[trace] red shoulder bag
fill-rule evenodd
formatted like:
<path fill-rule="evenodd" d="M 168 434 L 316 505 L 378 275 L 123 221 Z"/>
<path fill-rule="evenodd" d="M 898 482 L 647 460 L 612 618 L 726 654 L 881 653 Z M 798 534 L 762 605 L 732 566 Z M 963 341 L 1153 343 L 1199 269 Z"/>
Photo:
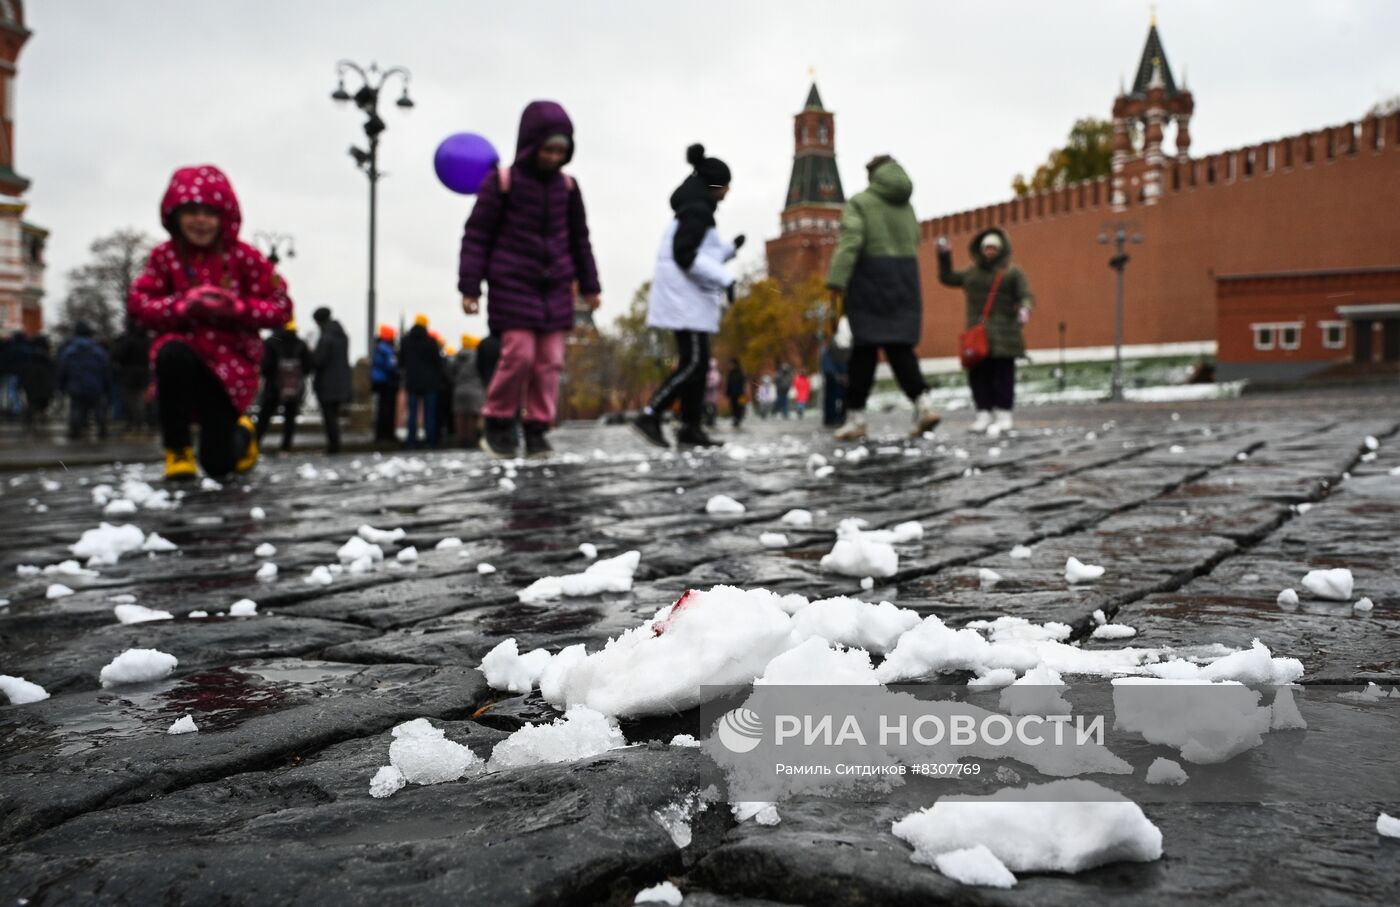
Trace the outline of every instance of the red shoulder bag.
<path fill-rule="evenodd" d="M 986 322 L 992 310 L 1000 284 L 1005 273 L 1004 268 L 996 273 L 981 317 L 978 323 L 962 332 L 959 339 L 959 355 L 962 367 L 970 369 L 988 357 L 989 345 L 986 328 Z"/>

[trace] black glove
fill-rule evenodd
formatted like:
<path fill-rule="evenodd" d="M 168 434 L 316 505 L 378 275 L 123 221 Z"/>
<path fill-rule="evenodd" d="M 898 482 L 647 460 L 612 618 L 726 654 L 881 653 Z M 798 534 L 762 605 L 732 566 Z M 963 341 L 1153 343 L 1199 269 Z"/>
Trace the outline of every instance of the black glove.
<path fill-rule="evenodd" d="M 743 234 L 739 234 L 734 238 L 733 243 L 736 252 L 743 247 L 746 241 L 746 236 Z"/>
<path fill-rule="evenodd" d="M 729 304 L 732 305 L 735 301 L 735 283 L 732 283 L 725 287 L 725 293 Z"/>

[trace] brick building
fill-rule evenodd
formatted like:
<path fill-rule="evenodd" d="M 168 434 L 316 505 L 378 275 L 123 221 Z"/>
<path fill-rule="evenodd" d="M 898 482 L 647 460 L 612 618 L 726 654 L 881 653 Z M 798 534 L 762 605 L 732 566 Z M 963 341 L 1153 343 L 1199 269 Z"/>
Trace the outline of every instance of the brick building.
<path fill-rule="evenodd" d="M 945 235 L 953 242 L 955 265 L 968 263 L 970 239 L 985 226 L 1001 225 L 1011 238 L 1015 259 L 1026 271 L 1039 307 L 1026 332 L 1032 359 L 1048 362 L 1059 345 L 1062 322 L 1071 358 L 1102 358 L 1112 354 L 1114 286 L 1108 250 L 1096 241 L 1110 226 L 1123 222 L 1144 241 L 1129 247 L 1125 299 L 1125 355 L 1206 354 L 1220 350 L 1220 377 L 1248 373 L 1234 368 L 1240 337 L 1225 338 L 1223 331 L 1238 332 L 1252 346 L 1251 324 L 1217 314 L 1217 277 L 1321 272 L 1367 274 L 1400 262 L 1400 112 L 1198 157 L 1190 155 L 1193 94 L 1176 81 L 1155 22 L 1150 30 L 1132 83 L 1113 103 L 1115 145 L 1111 175 L 922 221 L 920 264 L 925 307 L 920 356 L 951 365 L 964 314 L 963 293 L 938 284 L 935 239 Z M 795 204 L 790 194 L 783 236 L 769 244 L 770 273 L 785 276 L 802 267 L 820 274 L 829 258 L 819 256 L 826 229 L 788 230 L 791 222 L 818 210 Z M 1131 134 L 1141 136 L 1141 150 L 1133 152 Z M 1175 127 L 1173 148 L 1167 149 L 1167 129 Z M 1238 297 L 1225 293 L 1221 304 L 1229 307 Z M 1334 292 L 1361 292 L 1338 285 Z"/>
<path fill-rule="evenodd" d="M 23 4 L 18 0 L 0 0 L 0 329 L 6 332 L 22 329 L 31 334 L 40 331 L 43 325 L 42 307 L 44 262 L 43 253 L 48 231 L 22 221 L 27 204 L 21 197 L 31 182 L 16 172 L 14 151 L 15 127 L 14 119 L 18 56 L 31 33 L 24 27 Z"/>
<path fill-rule="evenodd" d="M 836 162 L 834 115 L 823 106 L 817 87 L 813 82 L 802 111 L 794 117 L 794 161 L 789 187 L 781 217 L 781 236 L 765 243 L 769 274 L 783 284 L 792 285 L 812 276 L 825 276 L 838 238 L 841 212 L 845 199 Z"/>
<path fill-rule="evenodd" d="M 1294 380 L 1321 374 L 1350 375 L 1400 371 L 1400 266 L 1357 269 L 1228 276 L 1217 277 L 1218 355 L 1224 377 L 1263 380 Z"/>

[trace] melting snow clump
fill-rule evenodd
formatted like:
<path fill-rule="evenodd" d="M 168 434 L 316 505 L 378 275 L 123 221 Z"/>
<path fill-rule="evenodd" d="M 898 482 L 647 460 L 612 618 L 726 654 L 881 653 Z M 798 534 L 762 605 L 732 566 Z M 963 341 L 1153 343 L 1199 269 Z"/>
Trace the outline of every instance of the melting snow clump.
<path fill-rule="evenodd" d="M 1004 889 L 1014 887 L 1017 881 L 1015 876 L 985 845 L 979 844 L 973 847 L 945 852 L 934 857 L 934 864 L 940 873 L 962 884 L 984 886 Z"/>
<path fill-rule="evenodd" d="M 446 739 L 443 730 L 434 726 L 424 717 L 397 725 L 391 732 L 395 739 L 390 746 L 390 764 L 399 770 L 406 782 L 418 784 L 435 784 L 459 779 L 470 771 L 482 769 L 481 760 L 466 746 Z"/>
<path fill-rule="evenodd" d="M 710 498 L 706 505 L 706 512 L 710 514 L 726 515 L 731 514 L 743 514 L 746 510 L 744 505 L 731 497 L 724 495 L 715 495 Z"/>
<path fill-rule="evenodd" d="M 167 611 L 150 609 L 140 605 L 132 604 L 121 604 L 114 607 L 114 614 L 120 623 L 129 624 L 160 620 L 174 619 L 172 613 Z"/>
<path fill-rule="evenodd" d="M 1135 803 L 1096 783 L 1075 778 L 979 796 L 940 799 L 932 807 L 909 815 L 893 824 L 894 835 L 914 846 L 913 862 L 934 866 L 939 855 L 983 845 L 1012 872 L 1078 872 L 1118 861 L 1151 862 L 1162 857 L 1162 834 Z"/>
<path fill-rule="evenodd" d="M 229 609 L 229 615 L 233 617 L 244 617 L 255 616 L 257 612 L 257 603 L 249 599 L 243 599 L 234 603 Z"/>
<path fill-rule="evenodd" d="M 166 733 L 170 735 L 179 735 L 188 733 L 197 732 L 199 729 L 190 715 L 185 715 L 170 726 Z"/>
<path fill-rule="evenodd" d="M 153 649 L 127 649 L 101 669 L 99 678 L 103 687 L 108 688 L 123 684 L 139 683 L 161 679 L 171 674 L 179 662 L 175 656 Z"/>
<path fill-rule="evenodd" d="M 9 675 L 0 675 L 0 691 L 6 695 L 11 705 L 21 705 L 49 699 L 49 694 L 42 686 L 28 681 L 22 678 Z"/>
<path fill-rule="evenodd" d="M 633 550 L 613 558 L 594 562 L 581 573 L 557 577 L 543 577 L 518 593 L 519 600 L 527 604 L 563 597 L 576 597 L 596 595 L 606 592 L 626 592 L 631 590 L 635 573 L 640 561 L 640 551 Z"/>
<path fill-rule="evenodd" d="M 492 770 L 548 763 L 568 762 L 584 758 L 626 745 L 626 741 L 615 721 L 590 708 L 579 706 L 568 709 L 564 717 L 549 724 L 528 725 L 518 730 L 494 747 L 489 764 Z"/>
<path fill-rule="evenodd" d="M 1065 578 L 1068 583 L 1073 584 L 1088 582 L 1102 578 L 1106 569 L 1102 566 L 1084 564 L 1074 557 L 1069 557 L 1065 567 Z"/>
<path fill-rule="evenodd" d="M 681 905 L 683 901 L 683 894 L 674 884 L 668 881 L 662 881 L 656 885 L 642 890 L 636 896 L 633 904 L 650 904 Z"/>
<path fill-rule="evenodd" d="M 395 765 L 381 766 L 370 781 L 370 795 L 375 798 L 387 798 L 405 786 L 407 782 L 402 772 Z"/>
<path fill-rule="evenodd" d="M 524 655 L 520 655 L 515 638 L 510 638 L 495 646 L 483 659 L 479 669 L 485 676 L 489 685 L 494 689 L 526 694 L 538 686 L 541 675 L 551 659 L 551 653 L 544 649 L 536 649 Z"/>
<path fill-rule="evenodd" d="M 1346 567 L 1326 570 L 1312 570 L 1305 575 L 1301 585 L 1315 596 L 1319 598 L 1338 601 L 1349 601 L 1353 590 L 1353 575 Z"/>
<path fill-rule="evenodd" d="M 1111 640 L 1131 638 L 1137 635 L 1136 629 L 1122 624 L 1110 624 L 1106 623 L 1095 628 L 1092 634 L 1092 638 L 1096 639 Z"/>
<path fill-rule="evenodd" d="M 1150 765 L 1146 773 L 1145 779 L 1148 784 L 1167 785 L 1180 785 L 1186 783 L 1189 779 L 1188 775 L 1178 762 L 1158 756 Z"/>

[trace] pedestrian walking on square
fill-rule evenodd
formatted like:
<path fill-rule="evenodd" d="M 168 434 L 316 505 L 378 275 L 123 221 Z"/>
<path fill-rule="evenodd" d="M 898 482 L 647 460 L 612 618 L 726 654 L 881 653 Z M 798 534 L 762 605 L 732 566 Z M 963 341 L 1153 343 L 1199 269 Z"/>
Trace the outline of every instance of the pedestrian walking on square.
<path fill-rule="evenodd" d="M 938 245 L 939 280 L 944 286 L 963 288 L 965 294 L 966 327 L 970 328 L 984 322 L 987 340 L 987 356 L 968 370 L 968 381 L 977 412 L 971 431 L 998 434 L 1013 428 L 1016 360 L 1025 354 L 1024 326 L 1029 320 L 1034 303 L 1024 271 L 1010 262 L 1011 246 L 1006 233 L 999 227 L 989 227 L 975 235 L 970 245 L 972 265 L 959 271 L 953 268 L 951 251 L 945 238 L 940 238 Z"/>
<path fill-rule="evenodd" d="M 748 395 L 748 384 L 747 379 L 737 358 L 731 358 L 730 366 L 726 379 L 725 389 L 729 404 L 732 423 L 734 428 L 738 429 L 744 419 Z"/>
<path fill-rule="evenodd" d="M 760 419 L 765 420 L 772 414 L 777 396 L 776 388 L 773 377 L 769 375 L 765 375 L 760 378 L 755 395 L 756 410 Z"/>
<path fill-rule="evenodd" d="M 792 388 L 792 394 L 796 418 L 802 419 L 809 403 L 811 390 L 811 382 L 804 370 L 794 376 Z"/>
<path fill-rule="evenodd" d="M 775 413 L 785 419 L 789 418 L 790 399 L 794 378 L 794 371 L 789 363 L 783 362 L 778 365 L 775 373 L 774 382 L 776 394 Z"/>
<path fill-rule="evenodd" d="M 4 413 L 11 418 L 18 418 L 24 413 L 24 407 L 22 389 L 24 370 L 32 347 L 28 336 L 21 330 L 16 330 L 0 347 L 0 401 L 3 405 Z"/>
<path fill-rule="evenodd" d="M 375 397 L 375 422 L 374 439 L 377 444 L 396 441 L 397 400 L 400 383 L 400 370 L 394 343 L 396 332 L 390 325 L 380 325 L 371 360 L 371 387 Z"/>
<path fill-rule="evenodd" d="M 716 358 L 711 357 L 706 375 L 705 410 L 704 422 L 707 428 L 714 429 L 718 418 L 718 408 L 724 381 Z"/>
<path fill-rule="evenodd" d="M 912 436 L 917 437 L 937 426 L 941 418 L 929 395 L 914 348 L 920 337 L 922 305 L 917 257 L 920 229 L 911 204 L 912 182 L 901 166 L 888 155 L 879 155 L 866 164 L 870 186 L 850 199 L 843 210 L 838 244 L 826 279 L 840 310 L 842 302 L 854 337 L 849 363 L 849 382 L 846 395 L 846 423 L 833 434 L 839 440 L 861 440 L 868 432 L 865 410 L 874 378 L 878 352 L 882 349 L 899 386 L 914 407 Z"/>
<path fill-rule="evenodd" d="M 821 354 L 823 422 L 824 427 L 838 427 L 843 423 L 845 416 L 845 392 L 848 379 L 848 370 L 849 350 L 843 350 L 833 343 L 828 343 Z"/>
<path fill-rule="evenodd" d="M 708 447 L 720 444 L 703 430 L 704 408 L 711 335 L 719 332 L 720 318 L 726 302 L 733 303 L 735 280 L 725 267 L 745 242 L 742 234 L 730 242 L 723 240 L 716 227 L 715 211 L 730 189 L 731 169 L 720 159 L 705 156 L 704 146 L 697 144 L 688 147 L 686 159 L 693 169 L 669 199 L 674 216 L 662 235 L 648 301 L 647 326 L 674 333 L 677 345 L 677 364 L 631 425 L 651 444 L 668 449 L 670 445 L 661 427 L 662 415 L 680 401 L 682 426 L 675 437 L 679 447 Z"/>
<path fill-rule="evenodd" d="M 280 327 L 292 319 L 292 305 L 283 280 L 259 250 L 239 240 L 242 213 L 230 181 L 217 167 L 206 165 L 177 169 L 160 204 L 161 221 L 172 238 L 153 249 L 144 271 L 131 286 L 127 309 L 135 324 L 157 333 L 151 351 L 168 479 L 193 478 L 197 472 L 190 425 L 197 421 L 201 427 L 198 465 L 214 478 L 251 470 L 258 460 L 257 430 L 245 413 L 256 396 L 263 350 L 258 330 Z"/>
<path fill-rule="evenodd" d="M 290 321 L 264 340 L 264 353 L 261 367 L 262 385 L 256 429 L 257 442 L 262 445 L 272 419 L 280 410 L 283 421 L 281 449 L 285 453 L 292 450 L 297 420 L 304 397 L 307 378 L 314 368 L 309 347 L 298 335 L 296 322 Z"/>
<path fill-rule="evenodd" d="M 327 441 L 326 454 L 337 454 L 341 448 L 340 419 L 342 409 L 352 402 L 352 378 L 349 360 L 348 338 L 341 324 L 332 318 L 330 308 L 320 306 L 312 313 L 319 332 L 312 359 L 315 372 L 312 387 L 320 408 Z"/>
<path fill-rule="evenodd" d="M 22 365 L 21 384 L 24 400 L 24 425 L 31 430 L 46 422 L 49 408 L 55 395 L 56 381 L 56 366 L 52 356 L 49 338 L 41 334 L 33 337 Z"/>
<path fill-rule="evenodd" d="M 521 116 L 515 159 L 511 164 L 487 175 L 478 191 L 476 203 L 464 229 L 459 265 L 459 289 L 466 314 L 477 314 L 484 280 L 489 290 L 487 317 L 491 335 L 500 337 L 500 354 L 486 392 L 481 447 L 495 457 L 514 457 L 518 449 L 516 422 L 522 411 L 526 455 L 542 456 L 552 452 L 546 434 L 556 421 L 566 337 L 574 322 L 575 286 L 589 308 L 598 309 L 601 291 L 590 239 L 585 206 L 577 181 L 562 171 L 575 154 L 574 127 L 563 106 L 551 101 L 532 101 Z"/>
<path fill-rule="evenodd" d="M 150 380 L 150 338 L 148 332 L 129 323 L 127 329 L 116 339 L 111 352 L 116 392 L 120 395 L 125 422 L 125 430 L 128 434 L 143 433 L 150 429 L 152 410 L 146 398 Z"/>
<path fill-rule="evenodd" d="M 480 373 L 477 353 L 481 342 L 479 337 L 469 334 L 462 334 L 461 344 L 452 361 L 453 412 L 456 423 L 456 439 L 459 446 L 466 448 L 477 448 L 480 440 L 481 412 L 485 402 L 486 388 Z"/>
<path fill-rule="evenodd" d="M 439 442 L 438 397 L 442 382 L 442 352 L 438 343 L 429 333 L 427 315 L 419 314 L 401 344 L 400 357 L 406 394 L 407 416 L 406 420 L 407 432 L 405 446 L 412 449 L 425 445 L 434 449 Z M 420 413 L 423 421 L 426 437 L 421 441 L 418 433 Z"/>
<path fill-rule="evenodd" d="M 80 440 L 86 437 L 89 422 L 96 421 L 98 440 L 105 440 L 107 436 L 107 413 L 112 383 L 112 375 L 110 361 L 107 353 L 92 336 L 92 327 L 85 321 L 77 321 L 74 326 L 74 338 L 62 349 L 57 362 L 57 388 L 69 398 L 69 440 Z"/>

